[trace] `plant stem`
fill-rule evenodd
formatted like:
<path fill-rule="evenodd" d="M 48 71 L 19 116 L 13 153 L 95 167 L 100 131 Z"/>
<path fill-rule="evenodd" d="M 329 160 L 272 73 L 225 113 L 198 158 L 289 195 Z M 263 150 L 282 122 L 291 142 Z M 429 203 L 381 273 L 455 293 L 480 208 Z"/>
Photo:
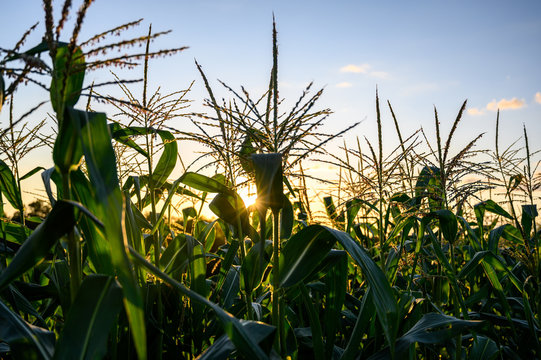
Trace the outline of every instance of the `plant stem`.
<path fill-rule="evenodd" d="M 67 233 L 68 245 L 68 255 L 70 275 L 70 291 L 72 304 L 74 301 L 81 282 L 81 254 L 80 243 L 76 238 L 73 228 Z M 63 198 L 66 200 L 71 200 L 71 183 L 69 173 L 62 173 L 63 191 Z"/>
<path fill-rule="evenodd" d="M 312 342 L 314 350 L 314 358 L 317 360 L 321 360 L 325 359 L 324 355 L 325 356 L 322 331 L 320 322 L 318 316 L 318 314 L 312 303 L 312 301 L 308 292 L 305 285 L 301 283 L 299 287 L 301 293 L 302 299 L 309 317 L 310 325 L 312 332 Z"/>
<path fill-rule="evenodd" d="M 240 247 L 240 256 L 241 264 L 245 265 L 246 251 L 244 237 L 240 215 L 237 219 L 237 230 L 239 239 Z M 251 298 L 252 298 L 251 294 L 251 290 L 244 293 L 244 299 L 246 304 L 247 316 L 248 320 L 253 320 L 253 310 Z M 236 207 L 239 208 L 239 202 L 238 204 L 239 199 L 234 200 L 237 202 Z"/>
<path fill-rule="evenodd" d="M 284 342 L 283 323 L 283 319 L 280 312 L 279 275 L 280 234 L 280 224 L 279 217 L 280 209 L 272 209 L 273 219 L 273 270 L 272 293 L 272 324 L 277 327 L 278 335 L 278 350 L 281 355 L 285 344 Z"/>

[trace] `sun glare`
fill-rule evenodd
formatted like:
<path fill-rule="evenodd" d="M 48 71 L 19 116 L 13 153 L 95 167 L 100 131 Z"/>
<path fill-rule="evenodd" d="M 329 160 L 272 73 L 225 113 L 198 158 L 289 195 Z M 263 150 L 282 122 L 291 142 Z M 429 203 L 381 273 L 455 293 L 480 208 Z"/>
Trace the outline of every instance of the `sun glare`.
<path fill-rule="evenodd" d="M 249 188 L 245 188 L 238 191 L 239 194 L 244 202 L 245 206 L 248 207 L 255 204 L 257 199 L 257 193 L 254 188 L 253 190 L 250 186 Z"/>

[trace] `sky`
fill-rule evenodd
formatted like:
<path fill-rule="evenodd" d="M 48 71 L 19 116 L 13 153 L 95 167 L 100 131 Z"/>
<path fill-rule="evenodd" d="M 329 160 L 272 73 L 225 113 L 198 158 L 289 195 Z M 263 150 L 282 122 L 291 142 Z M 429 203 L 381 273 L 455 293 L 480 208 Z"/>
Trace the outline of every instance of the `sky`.
<path fill-rule="evenodd" d="M 90 7 L 81 34 L 82 39 L 129 21 L 144 18 L 142 25 L 129 34 L 144 35 L 151 23 L 154 31 L 173 30 L 152 44 L 153 49 L 189 46 L 187 50 L 173 57 L 153 60 L 150 65 L 150 88 L 161 87 L 165 93 L 184 89 L 195 80 L 191 95 L 193 111 L 200 111 L 206 93 L 194 63 L 194 58 L 201 64 L 219 97 L 231 97 L 215 80 L 219 79 L 236 89 L 245 86 L 251 93 L 260 94 L 266 90 L 272 62 L 272 18 L 274 13 L 278 29 L 280 95 L 293 103 L 312 80 L 316 89 L 325 88 L 318 108 L 329 108 L 334 112 L 328 119 L 325 130 L 334 133 L 357 121 L 363 122 L 344 138 L 351 143 L 358 137 L 377 141 L 375 101 L 376 86 L 383 104 L 389 99 L 405 136 L 423 127 L 429 137 L 434 137 L 434 105 L 437 109 L 443 134 L 447 134 L 464 100 L 468 99 L 468 107 L 455 137 L 456 150 L 465 145 L 479 133 L 486 132 L 479 144 L 480 148 L 493 148 L 495 131 L 496 109 L 501 109 L 501 146 L 509 145 L 522 135 L 522 125 L 526 126 L 533 149 L 539 148 L 538 140 L 541 129 L 541 1 L 525 1 L 317 1 L 203 0 L 199 1 L 97 0 Z M 2 0 L 0 47 L 10 48 L 31 25 L 39 21 L 37 30 L 25 45 L 29 48 L 40 42 L 44 27 L 43 12 L 40 1 L 30 0 L 10 1 Z M 18 89 L 14 113 L 21 114 L 47 96 L 43 90 L 29 86 Z M 382 111 L 384 146 L 387 151 L 399 145 L 390 114 L 386 106 Z M 101 72 L 86 78 L 87 82 L 112 80 L 112 74 Z M 120 74 L 130 78 L 142 77 L 141 68 Z M 0 128 L 6 127 L 7 113 L 5 109 L 0 114 Z M 29 121 L 38 121 L 46 116 L 44 110 Z M 31 158 L 38 162 L 49 155 L 41 153 Z M 180 119 L 171 127 L 182 128 L 184 120 Z M 72 23 L 67 23 L 65 37 L 70 35 Z M 61 8 L 63 2 L 55 1 L 56 12 Z M 132 85 L 134 92 L 141 92 L 140 86 Z M 72 10 L 71 22 L 76 17 Z M 36 164 L 25 164 L 29 169 Z"/>

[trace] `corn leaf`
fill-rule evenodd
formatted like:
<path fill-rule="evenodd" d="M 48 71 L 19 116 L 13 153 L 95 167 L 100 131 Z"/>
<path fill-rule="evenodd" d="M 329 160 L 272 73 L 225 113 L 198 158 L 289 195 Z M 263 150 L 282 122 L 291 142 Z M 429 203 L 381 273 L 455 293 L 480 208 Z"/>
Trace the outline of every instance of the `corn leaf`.
<path fill-rule="evenodd" d="M 6 287 L 9 283 L 23 274 L 45 258 L 51 247 L 75 225 L 74 208 L 73 204 L 62 201 L 58 201 L 53 208 L 45 220 L 26 240 L 16 254 L 8 266 L 0 274 L 0 290 Z"/>
<path fill-rule="evenodd" d="M 113 122 L 108 125 L 112 138 L 117 141 L 135 150 L 139 153 L 147 158 L 149 157 L 148 153 L 139 146 L 130 136 L 137 135 L 142 135 L 140 131 L 137 131 L 132 128 L 128 127 L 124 129 L 120 124 Z"/>
<path fill-rule="evenodd" d="M 227 186 L 216 180 L 197 173 L 191 172 L 187 172 L 181 176 L 180 181 L 185 184 L 195 189 L 206 192 L 213 193 L 229 193 L 230 191 Z"/>
<path fill-rule="evenodd" d="M 402 358 L 407 357 L 407 351 L 410 346 L 415 343 L 430 344 L 442 344 L 452 339 L 464 331 L 480 326 L 483 322 L 482 321 L 464 320 L 438 313 L 427 313 L 405 334 L 396 340 L 395 348 L 396 352 L 396 358 Z M 391 355 L 389 349 L 385 349 L 368 358 L 370 360 L 391 359 Z"/>
<path fill-rule="evenodd" d="M 397 307 L 397 303 L 389 283 L 385 275 L 364 249 L 347 234 L 342 232 L 335 231 L 337 240 L 361 268 L 363 275 L 367 280 L 373 296 L 377 315 L 389 343 L 393 346 L 397 331 L 397 315 L 398 311 Z"/>
<path fill-rule="evenodd" d="M 45 359 L 51 359 L 53 354 L 55 338 L 54 333 L 42 328 L 29 324 L 7 306 L 0 300 L 0 339 L 9 345 L 13 356 L 19 358 L 30 358 L 39 357 Z"/>
<path fill-rule="evenodd" d="M 279 284 L 280 287 L 289 287 L 294 285 L 301 281 L 309 275 L 327 255 L 330 251 L 335 243 L 341 232 L 321 225 L 311 225 L 298 232 L 286 242 L 281 252 L 279 262 L 280 273 Z"/>
<path fill-rule="evenodd" d="M 85 59 L 82 50 L 78 47 L 75 48 L 72 54 L 69 54 L 68 46 L 62 45 L 57 47 L 56 56 L 54 63 L 54 70 L 50 87 L 50 96 L 53 109 L 57 112 L 61 111 L 65 107 L 71 107 L 75 105 L 80 96 L 83 84 L 85 72 Z"/>
<path fill-rule="evenodd" d="M 258 200 L 258 204 L 264 208 L 279 209 L 283 208 L 283 185 L 282 154 L 278 153 L 269 153 L 265 154 L 253 154 L 251 157 L 255 173 L 255 179 L 257 190 Z"/>
<path fill-rule="evenodd" d="M 197 293 L 187 288 L 161 271 L 142 257 L 132 249 L 129 250 L 134 259 L 139 265 L 144 267 L 185 296 L 187 296 L 194 301 L 204 305 L 212 309 L 217 316 L 221 323 L 225 332 L 234 344 L 238 351 L 247 358 L 252 359 L 268 359 L 268 355 L 264 352 L 251 335 L 244 328 L 239 320 L 216 304 Z"/>
<path fill-rule="evenodd" d="M 261 322 L 240 320 L 240 323 L 255 341 L 262 346 L 266 345 L 267 350 L 270 350 L 276 330 L 274 327 Z M 227 335 L 224 335 L 219 338 L 202 354 L 197 358 L 200 360 L 223 360 L 228 359 L 230 354 L 235 348 L 235 347 Z"/>
<path fill-rule="evenodd" d="M 119 186 L 116 168 L 116 160 L 106 120 L 105 114 L 86 112 L 69 109 L 70 117 L 84 117 L 86 125 L 79 130 L 90 180 L 96 195 L 96 204 L 95 215 L 104 223 L 105 235 L 111 247 L 111 259 L 119 281 L 122 286 L 124 298 L 124 304 L 130 325 L 130 329 L 134 342 L 138 358 L 146 359 L 146 329 L 143 308 L 143 299 L 127 253 L 127 241 L 123 227 L 124 212 L 122 195 Z"/>
<path fill-rule="evenodd" d="M 20 189 L 19 189 L 15 178 L 8 166 L 4 161 L 0 160 L 0 190 L 4 195 L 12 206 L 16 209 L 20 209 L 23 207 Z"/>
<path fill-rule="evenodd" d="M 113 277 L 101 275 L 89 275 L 83 282 L 72 307 L 69 312 L 54 354 L 54 359 L 90 359 L 101 358 L 106 355 L 108 335 L 122 306 L 122 290 Z"/>
<path fill-rule="evenodd" d="M 272 241 L 266 240 L 265 242 L 261 241 L 257 242 L 254 246 L 252 246 L 245 258 L 241 266 L 241 273 L 240 286 L 246 293 L 250 294 L 261 285 L 261 281 L 268 264 L 272 256 Z M 263 247 L 264 245 L 264 249 L 260 249 Z"/>
<path fill-rule="evenodd" d="M 326 358 L 331 358 L 333 351 L 335 342 L 341 319 L 341 313 L 344 302 L 347 289 L 348 272 L 347 253 L 341 253 L 340 260 L 331 267 L 325 278 L 325 282 L 328 290 L 326 295 L 324 319 L 326 340 L 325 349 Z"/>

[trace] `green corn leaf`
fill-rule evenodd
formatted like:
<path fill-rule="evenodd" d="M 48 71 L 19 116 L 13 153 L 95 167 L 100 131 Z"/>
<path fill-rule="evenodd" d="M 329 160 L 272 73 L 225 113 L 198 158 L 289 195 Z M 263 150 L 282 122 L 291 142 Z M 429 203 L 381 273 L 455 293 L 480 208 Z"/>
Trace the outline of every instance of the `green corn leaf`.
<path fill-rule="evenodd" d="M 340 360 L 353 360 L 360 346 L 363 335 L 367 332 L 371 324 L 371 319 L 373 318 L 375 311 L 375 303 L 371 294 L 371 289 L 370 286 L 362 300 L 353 331 L 343 354 Z"/>
<path fill-rule="evenodd" d="M 352 229 L 355 222 L 355 219 L 357 215 L 361 208 L 361 203 L 360 199 L 354 198 L 347 201 L 346 202 L 346 212 L 347 224 L 346 233 L 350 233 Z"/>
<path fill-rule="evenodd" d="M 462 226 L 466 231 L 468 235 L 467 237 L 470 241 L 471 245 L 475 251 L 481 251 L 482 249 L 481 242 L 480 244 L 479 238 L 475 232 L 471 227 L 467 220 L 466 220 L 462 217 L 458 217 L 462 225 Z"/>
<path fill-rule="evenodd" d="M 442 232 L 444 238 L 452 245 L 455 241 L 458 230 L 458 225 L 456 216 L 450 211 L 446 209 L 442 209 L 444 210 L 439 210 L 435 212 L 435 213 L 439 220 L 440 228 Z"/>
<path fill-rule="evenodd" d="M 4 298 L 11 298 L 13 299 L 11 303 L 22 313 L 27 314 L 36 318 L 34 324 L 42 327 L 47 329 L 48 325 L 43 318 L 33 305 L 21 292 L 18 288 L 13 285 L 9 285 L 7 291 L 10 294 Z M 27 290 L 32 285 L 24 283 L 16 285 L 23 291 Z M 44 291 L 42 296 L 49 298 L 55 296 L 49 292 Z"/>
<path fill-rule="evenodd" d="M 274 327 L 261 322 L 240 320 L 240 322 L 243 327 L 255 341 L 268 351 L 270 350 L 270 347 L 274 338 L 276 330 Z M 207 350 L 198 357 L 199 360 L 224 360 L 229 359 L 229 354 L 236 348 L 227 335 L 223 335 L 217 339 Z"/>
<path fill-rule="evenodd" d="M 172 199 L 176 192 L 180 184 L 180 178 L 173 183 L 169 192 L 168 191 L 168 196 L 164 204 L 163 205 L 159 215 L 151 231 L 151 235 L 153 235 L 158 229 L 168 210 L 168 208 L 172 200 Z"/>
<path fill-rule="evenodd" d="M 280 236 L 282 240 L 289 239 L 291 237 L 294 223 L 294 212 L 293 207 L 287 196 L 283 195 L 283 207 L 281 212 L 280 221 L 281 221 L 280 228 Z"/>
<path fill-rule="evenodd" d="M 205 297 L 207 296 L 208 290 L 206 280 L 206 265 L 205 252 L 203 246 L 194 238 L 186 234 L 186 238 L 190 239 L 191 243 L 193 244 L 191 247 L 191 252 L 189 253 L 190 271 L 191 280 L 190 283 L 190 288 L 194 291 Z"/>
<path fill-rule="evenodd" d="M 35 358 L 51 359 L 53 354 L 54 348 L 55 337 L 54 333 L 42 328 L 30 324 L 25 321 L 8 307 L 0 300 L 0 339 L 10 345 L 13 356 L 19 358 Z"/>
<path fill-rule="evenodd" d="M 231 340 L 239 352 L 247 358 L 252 359 L 268 359 L 268 356 L 257 343 L 255 339 L 244 328 L 239 320 L 216 304 L 210 301 L 206 298 L 195 292 L 187 288 L 161 271 L 142 257 L 132 249 L 129 250 L 132 256 L 137 263 L 147 269 L 168 284 L 184 295 L 195 301 L 208 307 L 214 311 L 221 323 L 224 331 Z"/>
<path fill-rule="evenodd" d="M 308 292 L 306 285 L 301 283 L 299 286 L 301 293 L 303 302 L 305 307 L 307 311 L 310 322 L 311 333 L 312 337 L 312 341 L 314 352 L 314 358 L 317 360 L 325 360 L 325 349 L 323 343 L 323 336 L 319 317 Z"/>
<path fill-rule="evenodd" d="M 190 219 L 191 218 L 195 219 L 197 216 L 197 210 L 192 206 L 185 208 L 182 209 L 183 221 L 186 226 L 187 223 Z"/>
<path fill-rule="evenodd" d="M 489 199 L 479 203 L 474 206 L 474 210 L 479 223 L 482 224 L 483 217 L 485 212 L 486 211 L 502 216 L 508 219 L 512 219 L 512 216 L 493 200 Z"/>
<path fill-rule="evenodd" d="M 472 347 L 468 355 L 468 360 L 494 360 L 500 353 L 498 346 L 495 341 L 487 337 L 478 335 L 475 339 Z"/>
<path fill-rule="evenodd" d="M 177 188 L 175 192 L 179 195 L 188 196 L 202 201 L 202 197 L 190 191 L 184 187 L 177 187 Z M 170 192 L 173 185 L 172 183 L 166 181 L 161 187 L 162 190 L 166 190 Z"/>
<path fill-rule="evenodd" d="M 236 193 L 218 193 L 214 198 L 209 205 L 210 210 L 214 212 L 217 216 L 236 229 L 240 225 L 244 234 L 253 237 L 256 232 L 250 225 L 247 210 L 241 197 Z"/>
<path fill-rule="evenodd" d="M 324 319 L 326 340 L 325 349 L 326 358 L 331 358 L 337 334 L 340 325 L 342 306 L 343 306 L 347 289 L 348 271 L 348 259 L 346 253 L 342 253 L 341 259 L 330 268 L 325 278 L 325 282 L 328 290 L 326 295 Z"/>
<path fill-rule="evenodd" d="M 287 241 L 281 252 L 279 261 L 280 275 L 279 283 L 280 287 L 289 287 L 294 285 L 301 281 L 310 274 L 327 255 L 330 251 L 338 238 L 342 233 L 336 230 L 320 225 L 311 225 L 298 232 Z"/>
<path fill-rule="evenodd" d="M 239 160 L 242 168 L 247 174 L 253 174 L 254 169 L 253 164 L 251 159 L 251 155 L 256 153 L 257 151 L 252 142 L 253 133 L 254 129 L 249 129 L 245 134 L 240 150 L 238 153 Z"/>
<path fill-rule="evenodd" d="M 525 236 L 529 238 L 531 230 L 532 230 L 532 225 L 535 221 L 535 219 L 538 215 L 537 206 L 534 204 L 529 204 L 525 205 L 522 205 L 522 210 L 521 223 Z"/>
<path fill-rule="evenodd" d="M 51 181 L 54 174 L 57 173 L 55 167 L 54 167 L 44 170 L 41 175 L 43 184 L 44 184 L 45 190 L 49 199 L 50 202 L 53 207 L 56 202 L 56 199 L 53 193 L 51 185 Z"/>
<path fill-rule="evenodd" d="M 495 271 L 496 270 L 503 272 L 507 275 L 508 278 L 520 293 L 523 293 L 523 288 L 522 284 L 516 276 L 508 268 L 503 259 L 497 256 L 492 251 L 479 251 L 465 265 L 457 276 L 459 278 L 465 278 L 475 270 L 480 263 L 483 267 L 488 279 L 489 279 L 496 290 L 503 291 L 503 287 Z"/>
<path fill-rule="evenodd" d="M 360 267 L 364 276 L 367 280 L 373 296 L 377 315 L 388 341 L 392 347 L 398 330 L 397 317 L 398 312 L 397 303 L 390 285 L 385 275 L 382 271 L 365 250 L 352 238 L 348 234 L 341 232 L 337 232 L 336 239 Z"/>
<path fill-rule="evenodd" d="M 216 289 L 218 290 L 214 292 L 213 300 L 220 293 L 224 284 L 226 277 L 229 273 L 234 261 L 238 250 L 240 246 L 239 241 L 233 238 L 229 243 L 227 249 L 226 253 L 223 259 L 222 264 L 220 268 L 220 275 L 218 279 Z"/>
<path fill-rule="evenodd" d="M 425 166 L 421 171 L 417 179 L 415 186 L 415 203 L 420 204 L 421 199 L 426 196 L 432 191 L 430 184 L 436 179 L 440 176 L 440 171 L 438 167 L 432 166 Z"/>
<path fill-rule="evenodd" d="M 35 174 L 41 170 L 47 170 L 44 167 L 38 166 L 28 172 L 20 178 L 21 181 L 30 177 Z"/>
<path fill-rule="evenodd" d="M 331 196 L 327 196 L 323 198 L 323 199 L 327 215 L 331 220 L 334 226 L 335 227 L 343 230 L 344 224 L 344 214 L 342 211 L 339 215 L 333 200 Z"/>
<path fill-rule="evenodd" d="M 233 305 L 235 298 L 238 294 L 240 290 L 240 277 L 239 273 L 238 266 L 234 266 L 230 268 L 225 279 L 221 292 L 221 302 L 224 309 L 229 309 Z"/>
<path fill-rule="evenodd" d="M 245 258 L 241 266 L 241 275 L 240 287 L 248 294 L 250 294 L 261 285 L 262 278 L 272 256 L 272 241 L 266 240 L 265 242 L 261 241 L 257 242 L 254 246 L 252 246 Z M 263 247 L 264 245 L 264 249 L 260 249 Z"/>
<path fill-rule="evenodd" d="M 0 226 L 1 226 L 2 236 L 6 241 L 21 245 L 25 242 L 28 237 L 33 232 L 28 228 L 22 224 L 7 222 L 2 222 Z"/>
<path fill-rule="evenodd" d="M 145 157 L 149 156 L 147 152 L 137 145 L 131 138 L 132 136 L 153 135 L 157 134 L 161 138 L 163 145 L 163 150 L 158 162 L 152 172 L 153 176 L 152 177 L 154 188 L 159 188 L 165 183 L 175 167 L 178 154 L 178 146 L 175 137 L 171 132 L 164 130 L 157 130 L 152 128 L 142 127 L 127 127 L 123 128 L 118 124 L 112 123 L 108 125 L 111 132 L 112 138 L 134 149 Z"/>
<path fill-rule="evenodd" d="M 146 359 L 146 337 L 143 301 L 139 286 L 127 253 L 127 241 L 123 227 L 125 214 L 124 203 L 120 189 L 116 168 L 116 160 L 107 123 L 105 114 L 78 111 L 73 109 L 69 109 L 73 117 L 84 117 L 86 124 L 83 128 L 78 129 L 81 140 L 90 181 L 95 190 L 96 202 L 95 215 L 104 223 L 105 235 L 110 245 L 112 263 L 123 290 L 124 304 L 130 325 L 130 329 L 134 342 L 138 358 Z"/>
<path fill-rule="evenodd" d="M 523 178 L 522 174 L 517 174 L 510 177 L 508 183 L 509 191 L 511 192 L 515 190 L 520 184 L 522 182 Z"/>
<path fill-rule="evenodd" d="M 16 254 L 6 269 L 0 273 L 0 290 L 6 287 L 9 283 L 23 274 L 45 258 L 51 248 L 56 242 L 60 238 L 73 228 L 75 224 L 74 211 L 74 205 L 63 201 L 58 201 L 53 208 L 45 220 L 26 240 Z"/>
<path fill-rule="evenodd" d="M 488 251 L 482 251 L 476 252 L 474 256 L 463 266 L 461 270 L 457 276 L 460 279 L 464 279 L 474 271 L 480 263 L 483 258 L 489 254 L 490 254 L 490 251 L 486 250 Z"/>
<path fill-rule="evenodd" d="M 333 267 L 339 262 L 342 261 L 343 256 L 347 256 L 347 252 L 341 250 L 331 249 L 327 255 L 313 271 L 304 280 L 305 283 L 310 283 L 310 282 L 319 280 L 325 276 L 330 270 Z"/>
<path fill-rule="evenodd" d="M 55 166 L 61 174 L 67 174 L 72 171 L 77 169 L 83 158 L 83 152 L 81 140 L 78 134 L 78 129 L 86 126 L 87 119 L 83 112 L 79 111 L 74 111 L 70 108 L 66 108 L 63 118 L 63 121 L 59 123 L 59 132 L 56 138 L 53 149 L 53 158 Z"/>
<path fill-rule="evenodd" d="M 522 297 L 523 302 L 524 306 L 524 311 L 527 318 L 529 330 L 532 336 L 535 340 L 535 344 L 537 348 L 538 352 L 541 351 L 541 345 L 538 334 L 539 330 L 539 323 L 535 317 L 530 302 L 530 297 L 528 293 L 528 289 L 525 284 L 526 291 L 523 292 Z"/>
<path fill-rule="evenodd" d="M 438 313 L 427 313 L 405 334 L 396 340 L 395 349 L 396 358 L 402 358 L 407 357 L 407 351 L 411 345 L 415 343 L 430 344 L 443 344 L 451 340 L 464 331 L 483 325 L 483 321 L 463 320 Z M 369 360 L 391 359 L 391 355 L 389 349 L 387 348 L 371 356 Z"/>
<path fill-rule="evenodd" d="M 80 96 L 84 80 L 85 70 L 85 59 L 82 50 L 78 47 L 76 47 L 70 57 L 68 46 L 58 46 L 56 52 L 56 57 L 54 63 L 54 69 L 50 87 L 50 97 L 53 108 L 57 113 L 65 107 L 71 107 L 75 105 Z M 69 65 L 68 58 L 71 58 Z"/>
<path fill-rule="evenodd" d="M 95 270 L 100 273 L 110 275 L 114 275 L 114 270 L 111 258 L 111 247 L 103 227 L 97 226 L 87 217 L 83 217 L 79 223 L 88 251 L 88 255 L 91 263 Z M 101 205 L 97 199 L 96 190 L 85 175 L 81 170 L 71 171 L 71 184 L 72 196 L 86 207 L 92 214 L 99 214 Z M 58 188 L 61 183 L 60 177 L 57 173 L 53 178 L 58 177 L 55 181 Z"/>
<path fill-rule="evenodd" d="M 500 226 L 490 231 L 488 239 L 488 249 L 496 253 L 497 253 L 498 249 L 499 241 L 505 229 L 505 227 L 509 224 L 505 224 L 505 225 Z"/>
<path fill-rule="evenodd" d="M 255 179 L 257 190 L 258 200 L 258 204 L 264 208 L 279 209 L 283 208 L 283 183 L 282 158 L 282 154 L 278 153 L 269 153 L 267 154 L 253 154 L 251 157 L 255 173 Z"/>
<path fill-rule="evenodd" d="M 190 260 L 189 257 L 193 252 L 193 237 L 190 237 L 185 234 L 181 233 L 171 240 L 162 254 L 160 258 L 160 267 L 167 275 L 175 276 L 179 270 L 184 272 Z"/>
<path fill-rule="evenodd" d="M 403 230 L 405 229 L 406 234 L 415 222 L 417 218 L 409 216 L 402 219 L 393 227 L 391 232 L 389 234 L 385 243 L 388 244 Z"/>
<path fill-rule="evenodd" d="M 175 138 L 172 133 L 164 130 L 158 130 L 157 132 L 161 139 L 164 145 L 162 153 L 155 168 L 153 169 L 152 176 L 153 181 L 156 188 L 160 187 L 165 183 L 175 167 L 178 154 L 178 145 Z"/>
<path fill-rule="evenodd" d="M 230 192 L 229 188 L 220 182 L 216 180 L 197 173 L 191 172 L 187 172 L 181 176 L 180 181 L 186 185 L 198 190 L 211 193 L 228 193 Z"/>
<path fill-rule="evenodd" d="M 428 225 L 429 221 L 429 216 L 422 219 L 423 224 L 425 222 L 427 223 L 423 226 L 428 233 L 436 256 L 450 282 L 450 284 L 458 299 L 458 301 L 463 311 L 463 315 L 467 317 L 467 308 L 459 286 L 457 280 L 455 272 L 448 259 L 442 250 L 441 245 L 436 236 Z"/>
<path fill-rule="evenodd" d="M 108 125 L 112 138 L 117 141 L 135 150 L 140 154 L 147 158 L 149 157 L 148 153 L 139 146 L 135 141 L 131 139 L 131 136 L 138 135 L 142 135 L 140 132 L 128 127 L 124 129 L 120 124 L 113 122 Z"/>
<path fill-rule="evenodd" d="M 125 225 L 127 241 L 130 246 L 136 249 L 140 253 L 145 253 L 145 248 L 144 237 L 141 229 L 138 225 L 137 221 L 134 214 L 134 209 L 135 207 L 131 201 L 127 192 L 129 191 L 125 191 L 124 195 L 125 207 Z M 146 278 L 144 272 L 139 267 L 136 272 L 139 279 L 139 283 L 142 284 L 146 282 Z"/>
<path fill-rule="evenodd" d="M 0 160 L 0 190 L 4 195 L 11 205 L 16 209 L 21 209 L 23 206 L 20 190 L 17 184 L 17 182 L 13 174 L 8 166 L 4 161 Z"/>
<path fill-rule="evenodd" d="M 113 277 L 100 275 L 91 275 L 86 277 L 68 314 L 58 343 L 55 350 L 54 359 L 92 359 L 101 358 L 106 355 L 108 335 L 122 307 L 122 290 Z"/>
<path fill-rule="evenodd" d="M 58 295 L 61 307 L 63 312 L 67 314 L 71 305 L 70 280 L 70 275 L 69 266 L 67 260 L 61 260 L 52 262 L 50 267 L 45 274 L 56 291 Z"/>

